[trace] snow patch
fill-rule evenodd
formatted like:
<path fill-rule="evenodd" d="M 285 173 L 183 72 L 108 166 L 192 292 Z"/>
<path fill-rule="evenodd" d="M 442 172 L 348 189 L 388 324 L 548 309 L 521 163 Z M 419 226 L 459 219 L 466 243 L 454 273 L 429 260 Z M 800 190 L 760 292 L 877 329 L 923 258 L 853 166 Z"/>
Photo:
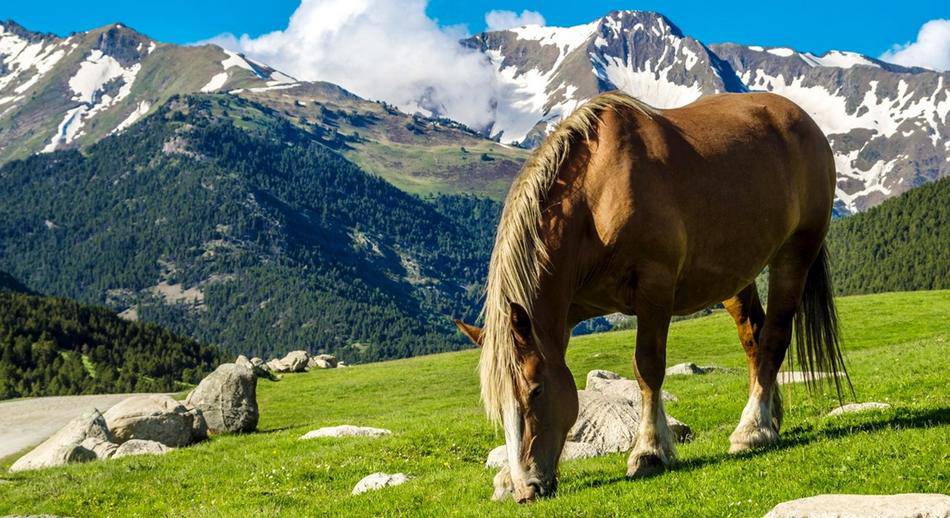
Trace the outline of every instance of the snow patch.
<path fill-rule="evenodd" d="M 208 83 L 201 88 L 201 92 L 214 92 L 224 86 L 227 81 L 229 76 L 228 72 L 222 72 L 215 75 L 210 79 Z"/>
<path fill-rule="evenodd" d="M 808 53 L 800 54 L 803 59 L 812 66 L 833 67 L 847 69 L 857 66 L 869 66 L 879 68 L 879 65 L 871 61 L 862 55 L 852 52 L 837 51 L 833 50 L 828 52 L 822 56 L 818 56 Z"/>
<path fill-rule="evenodd" d="M 136 109 L 110 133 L 119 133 L 129 127 L 136 122 L 149 111 L 151 104 L 147 101 L 141 101 Z"/>
<path fill-rule="evenodd" d="M 789 48 L 783 48 L 772 48 L 765 51 L 769 53 L 781 57 L 790 57 L 795 54 L 795 51 Z"/>

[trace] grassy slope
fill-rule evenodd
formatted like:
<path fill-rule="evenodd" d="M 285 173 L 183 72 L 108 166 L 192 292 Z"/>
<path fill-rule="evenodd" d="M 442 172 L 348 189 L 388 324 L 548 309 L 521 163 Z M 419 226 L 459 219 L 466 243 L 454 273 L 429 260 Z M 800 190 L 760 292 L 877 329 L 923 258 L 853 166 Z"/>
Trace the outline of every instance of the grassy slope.
<path fill-rule="evenodd" d="M 492 472 L 481 467 L 486 452 L 503 440 L 482 417 L 477 397 L 476 352 L 467 351 L 285 377 L 283 381 L 258 385 L 262 416 L 259 433 L 241 437 L 224 437 L 161 457 L 125 459 L 15 475 L 0 485 L 0 513 L 54 513 L 74 515 L 167 515 L 322 514 L 486 514 L 571 515 L 580 514 L 760 516 L 779 501 L 821 493 L 950 492 L 950 390 L 946 385 L 950 291 L 853 296 L 839 300 L 847 357 L 859 400 L 891 402 L 893 410 L 834 419 L 819 417 L 836 403 L 827 397 L 808 397 L 800 386 L 791 395 L 782 444 L 768 451 L 737 457 L 727 455 L 728 439 L 746 399 L 743 360 L 730 318 L 722 313 L 672 325 L 668 364 L 689 360 L 738 368 L 734 371 L 668 380 L 665 388 L 679 397 L 667 410 L 693 427 L 697 439 L 679 449 L 680 463 L 674 471 L 648 480 L 625 481 L 625 454 L 563 464 L 559 496 L 526 507 L 488 502 Z M 631 331 L 574 338 L 568 361 L 581 385 L 589 369 L 606 367 L 630 377 Z M 313 428 L 346 423 L 387 427 L 396 433 L 390 438 L 299 441 L 295 438 Z M 406 485 L 356 497 L 348 494 L 359 479 L 373 471 L 404 472 L 415 478 Z"/>

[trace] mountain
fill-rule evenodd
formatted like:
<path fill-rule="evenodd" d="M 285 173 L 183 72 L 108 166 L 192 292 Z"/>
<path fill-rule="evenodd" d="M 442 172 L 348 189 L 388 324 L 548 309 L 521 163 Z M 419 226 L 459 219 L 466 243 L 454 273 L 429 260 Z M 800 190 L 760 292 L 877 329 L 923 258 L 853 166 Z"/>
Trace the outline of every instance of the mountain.
<path fill-rule="evenodd" d="M 828 241 L 833 263 L 833 274 L 836 291 L 841 294 L 877 293 L 891 291 L 929 290 L 950 288 L 950 263 L 947 259 L 947 253 L 950 249 L 950 179 L 945 178 L 890 199 L 863 213 L 835 221 L 830 229 Z"/>
<path fill-rule="evenodd" d="M 494 110 L 494 121 L 486 130 L 504 142 L 518 142 L 528 147 L 536 146 L 556 123 L 589 98 L 603 91 L 619 89 L 660 108 L 677 107 L 708 93 L 766 90 L 785 95 L 808 111 L 827 134 L 833 148 L 839 175 L 836 210 L 839 216 L 861 211 L 924 183 L 950 175 L 950 74 L 889 64 L 851 52 L 831 51 L 821 56 L 785 49 L 725 44 L 708 46 L 682 33 L 671 21 L 656 12 L 616 11 L 590 23 L 568 28 L 531 26 L 480 34 L 462 43 L 483 53 L 493 66 L 500 89 Z"/>
<path fill-rule="evenodd" d="M 39 154 L 0 166 L 0 265 L 43 292 L 109 306 L 127 318 L 159 323 L 174 331 L 218 346 L 230 353 L 273 355 L 296 349 L 332 352 L 352 362 L 397 357 L 464 347 L 465 343 L 455 332 L 450 317 L 475 318 L 500 204 L 471 196 L 439 196 L 422 199 L 367 173 L 326 144 L 323 127 L 297 125 L 275 109 L 232 94 L 198 94 L 172 98 L 129 129 L 101 140 L 80 152 L 74 149 Z"/>
<path fill-rule="evenodd" d="M 407 115 L 384 104 L 362 99 L 330 83 L 298 81 L 274 69 L 214 45 L 182 46 L 157 42 L 119 23 L 66 37 L 31 32 L 11 20 L 0 24 L 0 162 L 58 150 L 86 147 L 111 134 L 120 133 L 176 95 L 195 93 L 227 92 L 270 105 L 301 125 L 317 126 L 325 133 L 324 139 L 368 171 L 414 193 L 465 192 L 501 199 L 527 154 L 524 150 L 498 144 L 467 128 L 451 121 Z"/>
<path fill-rule="evenodd" d="M 62 395 L 111 392 L 166 391 L 181 390 L 182 382 L 195 384 L 223 359 L 215 348 L 173 334 L 155 325 L 125 321 L 106 308 L 89 306 L 65 299 L 38 295 L 28 291 L 9 274 L 0 271 L 0 400 L 15 397 Z"/>

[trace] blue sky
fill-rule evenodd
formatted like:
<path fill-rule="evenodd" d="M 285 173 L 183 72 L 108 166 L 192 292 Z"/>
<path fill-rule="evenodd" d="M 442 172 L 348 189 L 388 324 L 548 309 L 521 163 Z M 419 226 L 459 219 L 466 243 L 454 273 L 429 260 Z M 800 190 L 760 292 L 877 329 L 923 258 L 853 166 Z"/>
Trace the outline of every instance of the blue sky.
<path fill-rule="evenodd" d="M 874 56 L 879 55 L 894 44 L 913 41 L 924 22 L 937 18 L 950 18 L 950 2 L 929 0 L 873 1 L 769 2 L 655 1 L 599 0 L 546 2 L 511 0 L 430 0 L 426 13 L 443 25 L 463 24 L 472 33 L 485 29 L 485 13 L 492 10 L 538 11 L 550 25 L 571 25 L 587 22 L 614 9 L 654 10 L 665 14 L 686 33 L 708 43 L 728 41 L 750 44 L 791 46 L 803 51 L 820 52 L 830 49 L 851 50 Z M 121 21 L 159 40 L 178 43 L 185 43 L 209 38 L 222 33 L 258 35 L 287 27 L 288 18 L 299 5 L 299 0 L 271 0 L 267 2 L 244 0 L 168 0 L 164 1 L 52 0 L 37 2 L 4 0 L 0 13 L 0 19 L 12 18 L 31 29 L 62 34 Z"/>

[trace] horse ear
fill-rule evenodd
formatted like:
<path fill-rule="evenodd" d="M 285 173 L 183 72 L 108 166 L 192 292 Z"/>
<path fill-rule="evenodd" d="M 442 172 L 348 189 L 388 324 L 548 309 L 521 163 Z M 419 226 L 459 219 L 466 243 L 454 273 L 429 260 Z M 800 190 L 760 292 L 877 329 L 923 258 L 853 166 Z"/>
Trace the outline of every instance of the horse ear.
<path fill-rule="evenodd" d="M 513 330 L 515 334 L 516 341 L 523 345 L 527 345 L 532 343 L 532 325 L 527 310 L 519 304 L 510 301 L 510 319 Z"/>
<path fill-rule="evenodd" d="M 480 347 L 482 344 L 482 331 L 480 328 L 466 324 L 460 320 L 453 320 L 458 329 L 472 341 L 475 345 Z"/>

